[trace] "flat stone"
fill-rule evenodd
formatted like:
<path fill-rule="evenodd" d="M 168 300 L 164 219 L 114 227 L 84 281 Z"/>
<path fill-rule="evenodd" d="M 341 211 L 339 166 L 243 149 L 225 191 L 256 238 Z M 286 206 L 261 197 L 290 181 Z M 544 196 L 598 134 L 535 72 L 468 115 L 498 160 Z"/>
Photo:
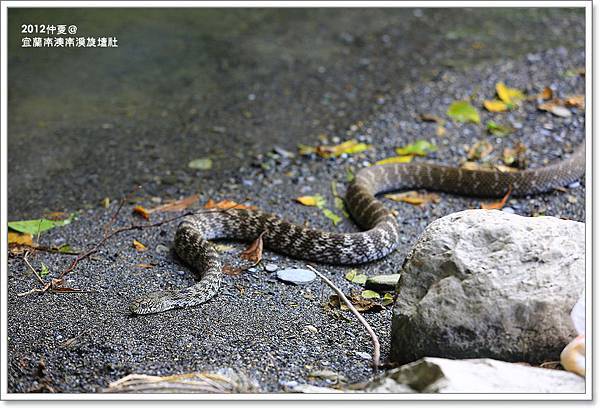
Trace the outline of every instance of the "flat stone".
<path fill-rule="evenodd" d="M 268 272 L 273 272 L 277 270 L 278 269 L 278 265 L 271 263 L 269 263 L 265 265 L 265 270 Z"/>
<path fill-rule="evenodd" d="M 400 274 L 389 274 L 385 275 L 377 275 L 368 277 L 365 284 L 365 288 L 371 289 L 375 291 L 391 291 L 395 290 L 398 281 L 400 277 Z"/>
<path fill-rule="evenodd" d="M 305 284 L 311 282 L 316 278 L 316 274 L 312 271 L 304 269 L 285 269 L 277 272 L 277 278 L 283 281 L 288 283 L 299 284 Z"/>
<path fill-rule="evenodd" d="M 560 370 L 534 367 L 488 359 L 454 360 L 428 357 L 389 371 L 373 381 L 366 387 L 365 391 L 375 393 L 405 393 L 410 392 L 431 393 L 585 393 L 585 379 L 575 374 Z"/>

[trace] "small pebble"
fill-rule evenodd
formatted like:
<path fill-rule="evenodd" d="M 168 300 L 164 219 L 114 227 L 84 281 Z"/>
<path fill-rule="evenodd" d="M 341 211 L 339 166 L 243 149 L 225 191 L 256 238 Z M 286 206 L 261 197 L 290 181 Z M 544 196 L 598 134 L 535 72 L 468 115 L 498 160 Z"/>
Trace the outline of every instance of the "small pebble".
<path fill-rule="evenodd" d="M 278 268 L 279 267 L 275 264 L 271 263 L 265 265 L 265 270 L 268 272 L 273 272 L 277 270 Z"/>
<path fill-rule="evenodd" d="M 371 360 L 371 358 L 372 358 L 370 354 L 366 352 L 355 352 L 357 356 L 358 356 L 366 360 Z"/>
<path fill-rule="evenodd" d="M 504 207 L 502 210 L 503 212 L 511 214 L 515 214 L 515 210 L 513 208 L 509 207 Z"/>
<path fill-rule="evenodd" d="M 310 270 L 300 269 L 285 269 L 277 272 L 277 278 L 285 282 L 296 284 L 305 284 L 311 282 L 316 278 L 316 274 Z"/>
<path fill-rule="evenodd" d="M 318 333 L 318 329 L 314 326 L 310 325 L 306 325 L 305 327 L 304 325 L 304 329 L 312 333 Z"/>
<path fill-rule="evenodd" d="M 160 244 L 156 246 L 156 252 L 159 254 L 165 254 L 169 252 L 169 248 L 161 244 Z"/>
<path fill-rule="evenodd" d="M 579 181 L 575 181 L 575 182 L 569 184 L 568 187 L 569 189 L 573 189 L 578 188 L 580 187 L 580 183 Z"/>

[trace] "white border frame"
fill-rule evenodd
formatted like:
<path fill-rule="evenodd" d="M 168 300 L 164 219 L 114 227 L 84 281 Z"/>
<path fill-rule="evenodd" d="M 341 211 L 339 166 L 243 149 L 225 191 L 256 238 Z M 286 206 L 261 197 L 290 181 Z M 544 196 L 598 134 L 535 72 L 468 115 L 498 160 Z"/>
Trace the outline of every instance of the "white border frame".
<path fill-rule="evenodd" d="M 525 401 L 554 400 L 558 401 L 591 400 L 593 389 L 593 330 L 588 330 L 586 338 L 586 392 L 579 394 L 294 394 L 290 393 L 272 394 L 267 393 L 255 394 L 102 394 L 96 393 L 24 394 L 7 392 L 7 296 L 7 117 L 7 50 L 8 38 L 7 9 L 11 7 L 62 7 L 73 8 L 96 7 L 106 8 L 115 7 L 144 8 L 217 7 L 221 8 L 292 7 L 310 8 L 315 7 L 334 7 L 341 8 L 364 7 L 419 7 L 423 8 L 496 7 L 537 7 L 542 8 L 569 7 L 586 8 L 586 145 L 586 327 L 594 329 L 592 325 L 593 283 L 592 272 L 593 262 L 592 235 L 593 219 L 592 204 L 593 188 L 592 137 L 593 125 L 592 61 L 593 1 L 457 1 L 453 2 L 437 1 L 230 1 L 149 1 L 145 2 L 127 1 L 5 1 L 1 3 L 0 17 L 1 37 L 1 73 L 0 94 L 1 98 L 0 171 L 0 203 L 1 209 L 0 244 L 0 300 L 1 336 L 0 399 L 5 400 L 216 400 L 415 400 L 424 401 L 447 400 L 512 400 Z"/>

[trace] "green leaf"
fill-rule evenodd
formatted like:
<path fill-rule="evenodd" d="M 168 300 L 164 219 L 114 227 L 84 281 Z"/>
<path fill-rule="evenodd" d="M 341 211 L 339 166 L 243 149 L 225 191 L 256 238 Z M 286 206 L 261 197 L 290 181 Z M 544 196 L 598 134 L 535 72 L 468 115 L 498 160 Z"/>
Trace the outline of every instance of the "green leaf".
<path fill-rule="evenodd" d="M 330 210 L 326 208 L 321 208 L 322 211 L 324 215 L 332 221 L 334 225 L 337 225 L 340 221 L 341 223 L 342 218 Z"/>
<path fill-rule="evenodd" d="M 437 146 L 431 143 L 426 140 L 417 140 L 417 141 L 409 145 L 399 148 L 395 149 L 396 153 L 400 156 L 411 155 L 415 155 L 424 156 L 431 152 L 435 152 L 437 150 Z"/>
<path fill-rule="evenodd" d="M 489 133 L 495 136 L 502 137 L 506 136 L 513 132 L 514 130 L 512 127 L 499 124 L 491 120 L 487 122 L 486 126 L 488 133 Z"/>
<path fill-rule="evenodd" d="M 380 297 L 379 293 L 376 292 L 372 290 L 365 290 L 361 293 L 361 297 L 365 298 L 366 299 L 379 299 Z"/>
<path fill-rule="evenodd" d="M 390 293 L 385 293 L 383 297 L 382 304 L 385 306 L 387 306 L 393 303 L 394 301 L 394 296 Z"/>
<path fill-rule="evenodd" d="M 345 276 L 346 279 L 351 282 L 354 283 L 358 284 L 363 285 L 366 283 L 367 277 L 365 274 L 359 274 L 357 270 L 355 269 L 350 270 Z"/>
<path fill-rule="evenodd" d="M 208 170 L 212 168 L 212 159 L 208 158 L 200 158 L 191 161 L 188 163 L 188 167 L 193 169 L 202 170 Z"/>
<path fill-rule="evenodd" d="M 62 253 L 66 253 L 73 252 L 73 251 L 70 245 L 68 244 L 62 244 L 58 249 L 59 252 Z"/>
<path fill-rule="evenodd" d="M 62 220 L 56 220 L 40 219 L 21 221 L 14 221 L 8 223 L 8 227 L 13 230 L 23 233 L 28 234 L 35 236 L 42 232 L 49 230 L 53 228 L 66 225 L 70 223 L 74 217 L 74 214 L 71 214 L 68 219 Z"/>
<path fill-rule="evenodd" d="M 349 183 L 353 181 L 355 176 L 354 175 L 353 171 L 351 169 L 347 169 L 346 172 L 346 181 Z"/>
<path fill-rule="evenodd" d="M 44 278 L 45 277 L 49 274 L 49 270 L 47 266 L 42 262 L 41 263 L 40 277 Z"/>
<path fill-rule="evenodd" d="M 342 212 L 342 213 L 346 218 L 350 218 L 350 214 L 348 212 L 345 207 L 345 203 L 343 199 L 341 197 L 337 196 L 335 197 L 334 198 L 334 204 L 336 208 L 337 209 Z"/>
<path fill-rule="evenodd" d="M 467 101 L 455 101 L 449 106 L 447 113 L 451 118 L 458 122 L 470 122 L 478 124 L 480 123 L 480 117 L 477 109 L 473 106 Z"/>

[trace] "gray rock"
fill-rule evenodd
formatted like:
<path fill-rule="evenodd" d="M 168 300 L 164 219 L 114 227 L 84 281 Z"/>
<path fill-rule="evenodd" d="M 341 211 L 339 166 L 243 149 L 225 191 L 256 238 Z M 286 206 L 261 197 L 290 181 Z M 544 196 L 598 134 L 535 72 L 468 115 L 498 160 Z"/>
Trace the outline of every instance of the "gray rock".
<path fill-rule="evenodd" d="M 583 223 L 550 217 L 524 217 L 495 210 L 468 210 L 446 216 L 430 224 L 407 256 L 401 274 L 392 320 L 391 358 L 395 361 L 405 363 L 427 356 L 439 356 L 455 358 L 493 358 L 509 361 L 523 361 L 538 363 L 547 360 L 557 360 L 563 347 L 576 335 L 569 313 L 584 288 L 585 270 L 585 227 Z"/>
<path fill-rule="evenodd" d="M 371 289 L 375 291 L 391 291 L 395 289 L 399 279 L 400 274 L 389 274 L 387 275 L 377 275 L 368 277 L 365 284 L 365 288 Z"/>
<path fill-rule="evenodd" d="M 428 357 L 387 372 L 382 376 L 374 380 L 366 387 L 365 391 L 377 393 L 404 393 L 409 392 L 432 393 L 585 393 L 585 379 L 569 372 L 552 369 L 547 369 L 498 361 L 490 359 L 454 360 Z"/>
<path fill-rule="evenodd" d="M 316 274 L 310 270 L 300 269 L 285 269 L 277 272 L 277 278 L 285 282 L 296 284 L 304 284 L 308 283 L 312 281 L 316 278 Z"/>

